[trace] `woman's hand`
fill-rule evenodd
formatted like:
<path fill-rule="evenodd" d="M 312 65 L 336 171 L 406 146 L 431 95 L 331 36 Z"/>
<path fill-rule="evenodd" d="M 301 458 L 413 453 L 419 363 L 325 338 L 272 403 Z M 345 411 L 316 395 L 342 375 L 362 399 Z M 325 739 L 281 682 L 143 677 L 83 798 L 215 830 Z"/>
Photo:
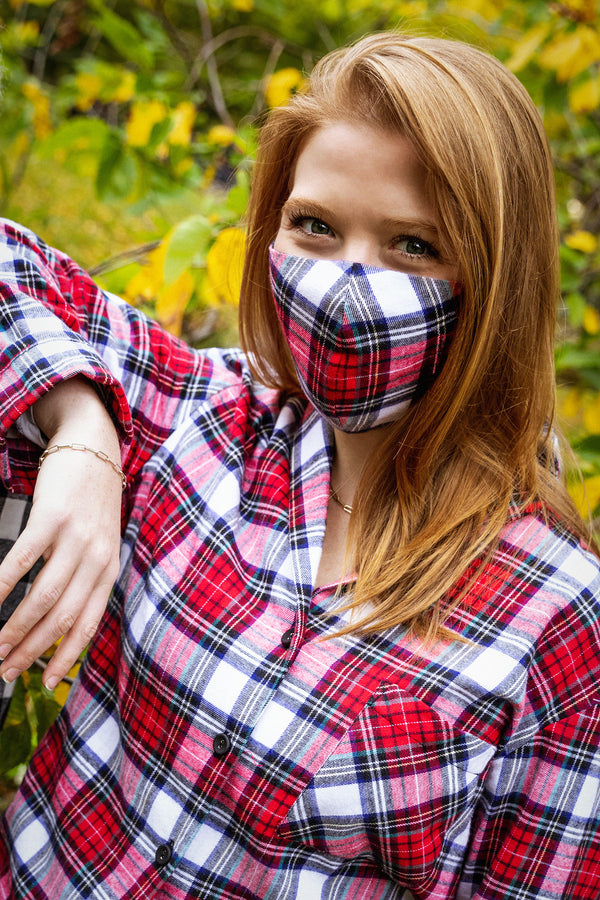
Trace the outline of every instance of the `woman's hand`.
<path fill-rule="evenodd" d="M 11 682 L 49 647 L 62 638 L 44 673 L 43 682 L 51 690 L 68 672 L 93 636 L 104 611 L 119 568 L 121 494 L 122 482 L 116 470 L 107 462 L 88 451 L 65 449 L 49 455 L 40 467 L 28 523 L 0 566 L 0 603 L 5 599 L 19 579 L 29 571 L 40 557 L 45 561 L 29 592 L 0 632 L 0 676 Z M 103 452 L 116 463 L 120 462 L 119 441 L 111 420 L 93 387 L 82 379 L 73 379 L 52 389 L 35 407 L 36 421 L 44 433 L 50 436 L 49 445 L 75 443 Z"/>

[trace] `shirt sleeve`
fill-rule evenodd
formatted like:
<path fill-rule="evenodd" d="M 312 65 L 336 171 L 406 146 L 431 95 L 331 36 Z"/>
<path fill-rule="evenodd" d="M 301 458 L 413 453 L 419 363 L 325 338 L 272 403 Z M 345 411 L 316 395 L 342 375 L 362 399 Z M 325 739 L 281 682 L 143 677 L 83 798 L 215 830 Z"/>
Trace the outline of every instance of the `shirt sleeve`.
<path fill-rule="evenodd" d="M 592 703 L 584 711 L 574 713 L 542 729 L 525 745 L 507 754 L 501 754 L 492 762 L 484 784 L 483 793 L 473 825 L 470 847 L 457 896 L 473 897 L 479 900 L 540 900 L 560 900 L 567 897 L 581 900 L 597 898 L 600 881 L 600 844 L 598 840 L 600 825 L 600 704 Z"/>
<path fill-rule="evenodd" d="M 194 351 L 130 305 L 100 289 L 86 273 L 66 255 L 52 249 L 31 232 L 6 220 L 0 220 L 0 446 L 2 453 L 0 474 L 13 490 L 31 492 L 40 449 L 26 443 L 13 426 L 23 412 L 56 383 L 77 375 L 87 377 L 96 387 L 112 415 L 123 442 L 122 462 L 130 478 L 200 400 L 219 387 L 213 379 L 215 356 Z"/>

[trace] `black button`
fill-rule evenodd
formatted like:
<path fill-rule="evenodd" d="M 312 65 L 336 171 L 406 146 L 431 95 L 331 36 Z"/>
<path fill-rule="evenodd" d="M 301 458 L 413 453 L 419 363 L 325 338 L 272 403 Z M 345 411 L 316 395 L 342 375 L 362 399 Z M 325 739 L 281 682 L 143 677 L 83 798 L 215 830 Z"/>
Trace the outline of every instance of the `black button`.
<path fill-rule="evenodd" d="M 294 632 L 294 628 L 292 627 L 287 630 L 282 634 L 281 639 L 281 644 L 286 650 L 290 647 L 292 640 Z"/>
<path fill-rule="evenodd" d="M 170 843 L 158 846 L 155 853 L 155 865 L 158 867 L 163 867 L 167 865 L 171 859 L 173 854 L 173 845 L 171 841 Z"/>
<path fill-rule="evenodd" d="M 226 755 L 231 748 L 231 742 L 229 737 L 226 733 L 221 733 L 216 735 L 213 741 L 213 749 L 214 755 L 220 758 Z"/>

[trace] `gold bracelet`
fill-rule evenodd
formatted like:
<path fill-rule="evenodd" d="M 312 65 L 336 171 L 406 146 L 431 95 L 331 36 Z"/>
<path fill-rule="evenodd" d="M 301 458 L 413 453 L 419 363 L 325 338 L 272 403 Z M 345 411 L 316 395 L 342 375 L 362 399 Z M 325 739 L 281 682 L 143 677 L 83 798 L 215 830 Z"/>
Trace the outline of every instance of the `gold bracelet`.
<path fill-rule="evenodd" d="M 119 476 L 121 480 L 123 489 L 127 488 L 127 482 L 125 474 L 119 465 L 112 460 L 107 454 L 102 451 L 96 450 L 85 445 L 77 443 L 71 443 L 69 444 L 53 445 L 49 447 L 40 455 L 38 466 L 38 472 L 47 457 L 61 450 L 68 449 L 79 451 L 85 451 L 93 453 L 99 459 L 109 464 Z"/>

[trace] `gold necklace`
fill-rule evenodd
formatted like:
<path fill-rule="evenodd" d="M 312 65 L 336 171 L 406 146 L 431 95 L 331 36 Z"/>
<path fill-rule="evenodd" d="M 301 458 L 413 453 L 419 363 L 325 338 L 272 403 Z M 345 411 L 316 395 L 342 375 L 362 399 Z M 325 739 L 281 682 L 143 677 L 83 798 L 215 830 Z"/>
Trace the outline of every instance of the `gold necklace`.
<path fill-rule="evenodd" d="M 353 507 L 350 505 L 344 504 L 339 497 L 331 485 L 330 484 L 329 493 L 330 497 L 349 515 L 353 512 Z"/>

